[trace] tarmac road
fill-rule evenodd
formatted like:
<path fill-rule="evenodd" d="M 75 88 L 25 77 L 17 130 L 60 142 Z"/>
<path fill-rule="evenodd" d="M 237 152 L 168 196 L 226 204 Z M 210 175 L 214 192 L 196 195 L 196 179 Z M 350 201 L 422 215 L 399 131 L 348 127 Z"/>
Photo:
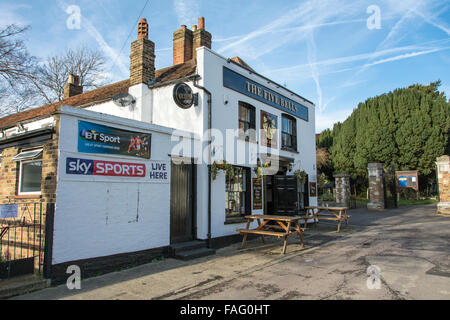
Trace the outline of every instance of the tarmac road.
<path fill-rule="evenodd" d="M 365 208 L 350 210 L 350 227 L 337 234 L 335 224 L 322 222 L 316 227 L 309 227 L 305 234 L 305 248 L 301 250 L 298 239 L 290 238 L 286 256 L 280 256 L 282 241 L 266 239 L 265 245 L 258 239 L 249 241 L 246 250 L 239 250 L 239 243 L 217 251 L 216 255 L 185 262 L 171 259 L 97 277 L 83 280 L 81 290 L 70 290 L 64 285 L 13 298 L 18 299 L 92 299 L 96 300 L 155 299 L 213 299 L 236 300 L 287 299 L 291 300 L 314 299 L 385 299 L 450 299 L 450 217 L 436 216 L 436 205 L 421 205 L 381 211 L 369 211 Z"/>

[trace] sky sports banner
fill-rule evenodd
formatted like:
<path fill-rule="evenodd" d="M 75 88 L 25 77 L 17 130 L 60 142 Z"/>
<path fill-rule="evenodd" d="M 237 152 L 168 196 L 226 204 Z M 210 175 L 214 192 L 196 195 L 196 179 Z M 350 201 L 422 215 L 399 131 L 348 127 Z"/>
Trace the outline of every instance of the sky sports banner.
<path fill-rule="evenodd" d="M 146 177 L 146 165 L 142 163 L 136 163 L 118 162 L 98 160 L 94 160 L 75 158 L 66 158 L 66 173 L 74 175 L 95 176 L 129 177 Z"/>
<path fill-rule="evenodd" d="M 79 120 L 78 125 L 78 151 L 83 153 L 100 154 L 112 154 L 136 157 L 150 159 L 151 151 L 151 134 L 123 130 L 102 125 Z"/>

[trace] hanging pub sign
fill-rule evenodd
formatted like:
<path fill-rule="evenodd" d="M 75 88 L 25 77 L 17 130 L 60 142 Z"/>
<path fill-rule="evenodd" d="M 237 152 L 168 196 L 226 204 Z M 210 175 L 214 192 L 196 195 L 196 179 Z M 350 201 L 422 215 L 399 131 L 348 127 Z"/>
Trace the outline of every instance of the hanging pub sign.
<path fill-rule="evenodd" d="M 253 208 L 254 210 L 258 210 L 263 209 L 262 200 L 262 179 L 258 178 L 254 178 L 253 181 Z"/>
<path fill-rule="evenodd" d="M 278 127 L 277 116 L 271 114 L 261 110 L 261 142 L 262 146 L 268 147 L 276 149 L 278 148 L 277 129 Z"/>
<path fill-rule="evenodd" d="M 100 154 L 112 154 L 128 156 L 149 159 L 151 154 L 151 134 L 129 131 L 110 127 L 98 124 L 82 121 L 77 122 L 79 127 L 78 144 L 78 151 L 83 153 Z"/>
<path fill-rule="evenodd" d="M 290 114 L 306 121 L 309 120 L 308 108 L 256 82 L 248 78 L 223 66 L 223 86 L 255 99 L 261 102 L 265 103 L 282 111 Z"/>
<path fill-rule="evenodd" d="M 173 93 L 173 97 L 175 102 L 180 108 L 185 109 L 189 109 L 194 103 L 194 95 L 192 90 L 187 84 L 183 83 L 178 83 L 174 88 Z"/>

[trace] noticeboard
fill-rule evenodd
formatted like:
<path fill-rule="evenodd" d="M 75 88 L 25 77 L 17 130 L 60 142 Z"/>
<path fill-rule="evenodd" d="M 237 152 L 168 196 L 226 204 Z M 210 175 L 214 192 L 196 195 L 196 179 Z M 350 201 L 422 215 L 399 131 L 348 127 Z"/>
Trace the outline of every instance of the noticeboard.
<path fill-rule="evenodd" d="M 253 182 L 253 208 L 254 210 L 258 210 L 263 209 L 262 198 L 262 179 L 258 178 L 254 178 L 252 182 Z"/>

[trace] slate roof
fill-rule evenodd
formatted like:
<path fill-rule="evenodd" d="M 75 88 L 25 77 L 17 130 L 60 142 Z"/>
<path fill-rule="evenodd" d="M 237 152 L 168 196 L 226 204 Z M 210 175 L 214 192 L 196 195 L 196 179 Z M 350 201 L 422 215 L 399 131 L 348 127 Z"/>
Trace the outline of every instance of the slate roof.
<path fill-rule="evenodd" d="M 0 118 L 0 129 L 6 129 L 20 122 L 47 117 L 56 112 L 59 106 L 64 105 L 75 107 L 82 107 L 93 103 L 100 102 L 110 99 L 117 94 L 127 92 L 130 86 L 130 82 L 129 79 L 115 83 L 78 95 L 63 100 L 59 102 L 32 109 Z M 155 77 L 156 83 L 161 83 L 161 84 L 186 77 L 196 73 L 196 60 L 191 60 L 181 64 L 180 64 L 155 71 Z"/>

